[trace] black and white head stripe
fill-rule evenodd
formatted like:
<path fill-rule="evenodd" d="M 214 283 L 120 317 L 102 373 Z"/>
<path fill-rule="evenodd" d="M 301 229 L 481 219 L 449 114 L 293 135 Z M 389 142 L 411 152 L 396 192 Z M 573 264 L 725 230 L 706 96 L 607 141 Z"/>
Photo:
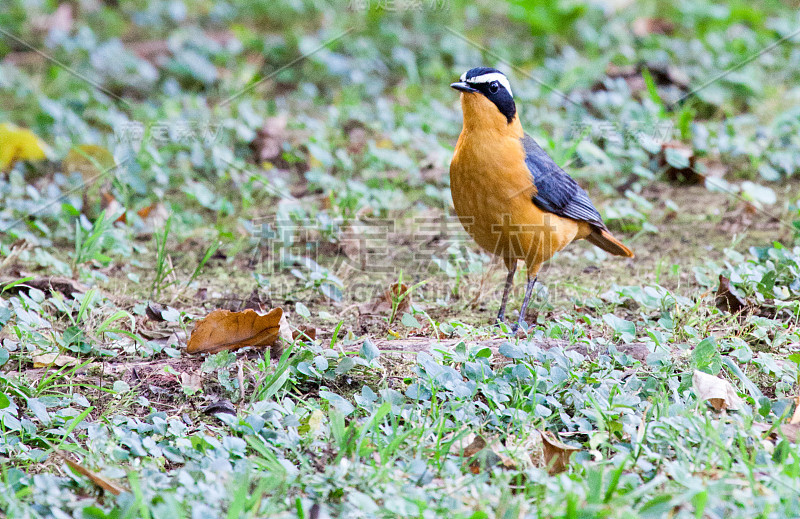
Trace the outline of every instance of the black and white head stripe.
<path fill-rule="evenodd" d="M 459 79 L 472 86 L 480 84 L 490 83 L 495 81 L 502 85 L 509 94 L 513 97 L 513 94 L 508 80 L 506 76 L 495 69 L 489 68 L 478 68 L 465 72 Z"/>
<path fill-rule="evenodd" d="M 496 69 L 488 67 L 478 67 L 469 70 L 460 76 L 460 82 L 450 85 L 455 89 L 467 93 L 478 93 L 484 96 L 496 106 L 500 113 L 504 115 L 509 123 L 513 121 L 516 114 L 516 107 L 508 78 L 502 73 Z"/>

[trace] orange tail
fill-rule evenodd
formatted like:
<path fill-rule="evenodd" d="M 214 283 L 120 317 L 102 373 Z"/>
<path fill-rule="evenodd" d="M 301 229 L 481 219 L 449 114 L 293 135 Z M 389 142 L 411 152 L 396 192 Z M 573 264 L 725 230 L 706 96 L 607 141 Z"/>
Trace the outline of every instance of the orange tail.
<path fill-rule="evenodd" d="M 634 257 L 634 252 L 619 241 L 606 229 L 593 228 L 591 233 L 586 239 L 591 243 L 609 253 L 617 256 Z"/>

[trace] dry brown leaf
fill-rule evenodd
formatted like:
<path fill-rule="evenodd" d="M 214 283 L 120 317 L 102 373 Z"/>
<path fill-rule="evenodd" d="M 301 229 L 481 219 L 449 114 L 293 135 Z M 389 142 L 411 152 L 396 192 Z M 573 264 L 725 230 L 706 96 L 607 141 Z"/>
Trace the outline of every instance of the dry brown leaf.
<path fill-rule="evenodd" d="M 487 446 L 485 439 L 481 436 L 474 433 L 468 433 L 456 439 L 451 446 L 451 452 L 452 452 L 470 462 L 469 469 L 474 474 L 480 473 L 482 464 L 480 460 L 475 457 L 484 450 Z M 443 441 L 448 442 L 452 436 L 452 432 L 451 435 L 446 436 Z"/>
<path fill-rule="evenodd" d="M 309 326 L 299 326 L 297 330 L 292 333 L 292 340 L 300 339 L 301 340 L 305 339 L 313 341 L 317 340 L 316 339 L 316 328 Z"/>
<path fill-rule="evenodd" d="M 51 290 L 59 292 L 68 298 L 72 298 L 74 293 L 85 293 L 89 288 L 75 280 L 69 278 L 52 276 L 44 276 L 35 278 L 13 286 L 9 288 L 4 288 L 18 281 L 19 277 L 12 278 L 0 277 L 0 291 L 17 293 L 20 290 L 28 288 L 35 288 L 47 292 Z"/>
<path fill-rule="evenodd" d="M 180 381 L 182 386 L 195 392 L 196 393 L 202 391 L 203 387 L 202 380 L 202 376 L 198 373 L 191 374 L 185 372 L 181 372 L 180 377 Z"/>
<path fill-rule="evenodd" d="M 70 459 L 63 454 L 57 452 L 58 456 L 62 458 L 72 470 L 90 479 L 97 486 L 115 495 L 118 495 L 124 492 L 129 492 L 129 490 L 115 482 L 82 466 L 78 463 Z"/>
<path fill-rule="evenodd" d="M 730 284 L 730 279 L 721 274 L 719 276 L 719 284 L 715 298 L 715 304 L 717 308 L 724 312 L 733 313 L 737 313 L 747 308 L 749 303 L 743 298 L 734 293 L 731 289 Z"/>
<path fill-rule="evenodd" d="M 285 342 L 291 343 L 293 339 L 293 333 L 290 326 L 285 314 L 282 314 L 279 321 L 279 330 L 280 336 Z"/>
<path fill-rule="evenodd" d="M 800 438 L 800 423 L 796 423 L 792 424 L 781 424 L 780 429 L 782 434 L 789 442 L 794 443 L 798 443 L 798 439 Z"/>
<path fill-rule="evenodd" d="M 372 301 L 359 306 L 359 311 L 361 314 L 374 315 L 386 314 L 391 316 L 395 299 L 401 298 L 394 313 L 394 317 L 410 311 L 411 305 L 411 295 L 408 291 L 407 285 L 403 284 L 394 283 L 379 296 Z"/>
<path fill-rule="evenodd" d="M 192 332 L 187 345 L 187 353 L 215 353 L 225 350 L 234 350 L 249 346 L 259 348 L 272 347 L 281 334 L 280 323 L 283 312 L 281 308 L 275 308 L 263 316 L 250 309 L 239 312 L 233 312 L 226 310 L 215 310 L 196 324 Z"/>
<path fill-rule="evenodd" d="M 65 2 L 59 4 L 55 11 L 51 14 L 35 16 L 32 20 L 31 24 L 37 31 L 47 32 L 55 30 L 67 33 L 72 29 L 73 23 L 73 6 L 69 3 Z"/>
<path fill-rule="evenodd" d="M 473 434 L 472 433 L 462 438 L 462 442 L 455 442 L 463 444 L 466 443 L 461 451 L 461 455 L 466 458 L 471 458 L 488 446 L 485 440 L 482 436 Z"/>
<path fill-rule="evenodd" d="M 792 417 L 789 422 L 789 424 L 800 424 L 800 396 L 798 396 L 794 398 L 794 399 L 796 407 Z"/>
<path fill-rule="evenodd" d="M 632 24 L 632 32 L 638 37 L 644 37 L 653 34 L 657 34 L 668 35 L 674 33 L 675 25 L 670 21 L 663 18 L 649 18 L 645 17 L 636 19 Z"/>
<path fill-rule="evenodd" d="M 157 229 L 162 228 L 169 216 L 169 212 L 165 206 L 165 205 L 159 202 L 160 203 L 154 203 L 135 212 L 140 217 L 141 217 L 145 225 L 149 229 Z"/>
<path fill-rule="evenodd" d="M 233 404 L 228 400 L 227 399 L 214 402 L 206 407 L 202 411 L 203 413 L 209 415 L 215 415 L 221 413 L 226 414 L 230 414 L 236 417 L 236 410 Z"/>
<path fill-rule="evenodd" d="M 32 356 L 33 368 L 42 368 L 51 366 L 62 367 L 70 365 L 71 366 L 77 365 L 79 363 L 78 359 L 67 355 L 51 353 Z"/>
<path fill-rule="evenodd" d="M 548 431 L 539 430 L 542 440 L 545 463 L 549 474 L 557 474 L 565 471 L 568 465 L 569 459 L 572 453 L 581 449 L 566 444 L 562 442 L 552 433 Z"/>
<path fill-rule="evenodd" d="M 166 320 L 164 318 L 161 313 L 165 310 L 164 306 L 158 303 L 150 301 L 145 310 L 146 316 L 150 319 L 157 322 L 162 322 Z"/>
<path fill-rule="evenodd" d="M 520 438 L 511 434 L 505 439 L 503 447 L 498 450 L 498 454 L 503 458 L 503 465 L 507 468 L 518 468 L 521 470 L 525 470 L 546 465 L 544 462 L 543 443 L 541 435 L 534 432 L 525 438 Z"/>
<path fill-rule="evenodd" d="M 695 369 L 692 379 L 695 392 L 700 401 L 708 401 L 718 411 L 728 409 L 735 410 L 741 408 L 742 402 L 732 385 L 727 381 L 718 377 L 707 374 Z"/>
<path fill-rule="evenodd" d="M 663 143 L 658 158 L 659 166 L 665 169 L 665 176 L 672 183 L 693 185 L 705 183 L 705 176 L 701 174 L 695 169 L 696 159 L 693 149 L 689 146 L 679 141 L 669 141 Z M 671 150 L 685 157 L 688 162 L 688 167 L 677 168 L 672 165 L 667 161 L 667 150 Z"/>
<path fill-rule="evenodd" d="M 769 439 L 774 441 L 784 437 L 791 443 L 798 443 L 798 439 L 800 439 L 800 422 L 794 423 L 780 424 L 777 428 L 780 432 L 771 429 L 777 426 L 758 422 L 754 422 L 752 429 L 757 433 L 762 434 L 768 431 L 772 430 L 769 436 Z"/>

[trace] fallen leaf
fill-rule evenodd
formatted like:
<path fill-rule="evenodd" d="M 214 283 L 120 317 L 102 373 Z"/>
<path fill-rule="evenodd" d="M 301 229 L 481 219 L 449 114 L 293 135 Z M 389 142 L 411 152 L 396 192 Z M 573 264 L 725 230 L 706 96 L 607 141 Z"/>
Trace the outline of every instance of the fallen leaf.
<path fill-rule="evenodd" d="M 166 321 L 162 315 L 164 308 L 161 304 L 154 302 L 149 302 L 145 310 L 146 316 L 150 319 L 157 322 L 161 322 Z"/>
<path fill-rule="evenodd" d="M 789 442 L 794 443 L 798 443 L 798 438 L 800 438 L 800 423 L 796 423 L 792 424 L 781 424 L 780 429 L 782 434 Z"/>
<path fill-rule="evenodd" d="M 461 450 L 461 455 L 466 458 L 471 458 L 487 446 L 486 440 L 482 436 L 471 433 L 461 439 L 461 441 L 456 443 L 465 444 Z"/>
<path fill-rule="evenodd" d="M 36 30 L 44 32 L 48 32 L 54 30 L 66 33 L 72 29 L 73 21 L 73 7 L 70 3 L 64 2 L 59 4 L 55 11 L 51 14 L 35 16 L 31 23 Z"/>
<path fill-rule="evenodd" d="M 730 279 L 721 274 L 719 276 L 719 284 L 715 298 L 715 306 L 722 311 L 730 313 L 738 313 L 747 308 L 748 304 L 746 300 L 734 292 L 731 288 L 730 283 Z"/>
<path fill-rule="evenodd" d="M 16 162 L 20 160 L 42 160 L 46 158 L 48 147 L 42 140 L 29 130 L 10 123 L 0 123 L 0 171 L 5 171 Z"/>
<path fill-rule="evenodd" d="M 259 313 L 265 313 L 267 308 L 271 305 L 271 301 L 267 298 L 256 288 L 254 288 L 246 300 L 242 301 L 235 301 L 236 305 L 230 305 L 237 310 L 241 310 L 252 309 Z"/>
<path fill-rule="evenodd" d="M 735 410 L 740 408 L 742 403 L 733 386 L 727 381 L 718 377 L 710 375 L 696 369 L 693 374 L 692 380 L 695 392 L 700 401 L 708 401 L 716 411 L 721 411 L 727 409 Z"/>
<path fill-rule="evenodd" d="M 499 465 L 507 469 L 513 469 L 517 468 L 517 463 L 512 457 L 508 455 L 506 447 L 500 441 L 497 436 L 488 441 L 483 436 L 473 433 L 469 433 L 460 437 L 454 441 L 451 447 L 451 451 L 469 462 L 469 469 L 474 475 Z M 445 441 L 450 441 L 446 437 Z"/>
<path fill-rule="evenodd" d="M 236 412 L 235 408 L 232 403 L 228 400 L 221 400 L 212 403 L 203 409 L 203 413 L 208 415 L 225 414 L 230 414 L 235 416 Z"/>
<path fill-rule="evenodd" d="M 768 435 L 770 440 L 775 441 L 783 437 L 791 443 L 798 443 L 798 439 L 800 439 L 800 423 L 794 423 L 780 424 L 777 428 L 780 432 L 773 430 L 776 426 L 758 422 L 753 422 L 752 427 L 754 431 L 759 434 L 762 434 L 768 431 L 773 431 Z"/>
<path fill-rule="evenodd" d="M 411 307 L 411 295 L 408 291 L 407 285 L 403 284 L 394 283 L 379 296 L 372 301 L 359 306 L 359 311 L 361 314 L 374 315 L 388 314 L 391 318 L 409 312 Z M 396 308 L 393 308 L 395 299 L 399 299 Z"/>
<path fill-rule="evenodd" d="M 695 157 L 694 152 L 691 147 L 679 141 L 669 141 L 662 144 L 658 157 L 659 166 L 664 169 L 665 176 L 670 182 L 678 184 L 690 185 L 703 184 L 706 176 L 698 172 L 695 168 Z"/>
<path fill-rule="evenodd" d="M 184 372 L 182 372 L 180 376 L 180 381 L 183 388 L 188 389 L 195 393 L 202 391 L 203 387 L 201 374 L 196 373 L 192 374 Z"/>
<path fill-rule="evenodd" d="M 112 153 L 107 149 L 98 145 L 81 145 L 71 149 L 62 162 L 62 170 L 68 175 L 76 172 L 80 174 L 83 180 L 83 213 L 92 218 L 99 214 L 101 210 L 106 210 L 108 214 L 117 213 L 122 207 L 111 193 L 111 175 L 105 175 L 115 166 L 116 161 Z"/>
<path fill-rule="evenodd" d="M 57 452 L 58 456 L 62 458 L 72 470 L 90 479 L 97 486 L 115 495 L 118 495 L 124 492 L 129 492 L 129 490 L 115 482 L 103 476 L 84 467 L 78 463 L 70 459 L 63 454 Z"/>
<path fill-rule="evenodd" d="M 298 433 L 302 435 L 307 435 L 315 438 L 320 432 L 325 419 L 325 415 L 320 409 L 315 409 L 308 417 L 305 424 L 301 425 L 298 429 Z"/>
<path fill-rule="evenodd" d="M 291 343 L 293 339 L 293 333 L 286 317 L 286 314 L 282 314 L 279 321 L 279 333 L 281 338 L 285 341 Z"/>
<path fill-rule="evenodd" d="M 15 293 L 22 289 L 35 288 L 47 292 L 53 290 L 58 292 L 71 299 L 75 293 L 85 293 L 90 288 L 70 278 L 51 276 L 45 276 L 43 277 L 37 277 L 28 280 L 23 283 L 16 284 L 20 278 L 0 278 L 0 291 L 11 292 Z"/>
<path fill-rule="evenodd" d="M 669 35 L 673 33 L 675 29 L 674 23 L 664 18 L 656 18 L 644 17 L 642 18 L 637 18 L 632 24 L 632 32 L 638 37 L 644 37 L 653 34 Z"/>
<path fill-rule="evenodd" d="M 33 368 L 42 368 L 51 366 L 62 367 L 70 365 L 71 366 L 77 365 L 80 362 L 76 358 L 66 355 L 55 353 L 49 353 L 32 356 Z"/>
<path fill-rule="evenodd" d="M 275 308 L 263 316 L 250 309 L 239 312 L 233 312 L 226 310 L 216 310 L 195 324 L 187 345 L 187 353 L 215 353 L 225 350 L 234 350 L 249 346 L 259 348 L 264 348 L 273 346 L 281 333 L 280 323 L 283 312 L 281 308 Z"/>
<path fill-rule="evenodd" d="M 792 417 L 789 422 L 789 424 L 800 424 L 800 396 L 798 396 L 794 398 L 794 399 L 796 407 Z"/>
<path fill-rule="evenodd" d="M 513 468 L 521 470 L 531 469 L 537 467 L 545 466 L 543 448 L 544 443 L 540 434 L 537 431 L 522 438 L 512 435 L 507 436 L 502 447 L 498 449 L 498 453 L 503 459 L 503 466 L 507 468 Z"/>
<path fill-rule="evenodd" d="M 292 340 L 298 340 L 296 339 L 305 340 L 316 341 L 316 328 L 309 326 L 299 326 L 297 330 L 292 333 Z"/>
<path fill-rule="evenodd" d="M 551 475 L 564 472 L 568 465 L 571 454 L 581 449 L 568 445 L 560 441 L 554 434 L 549 431 L 539 430 L 542 440 L 544 459 L 548 472 Z"/>
<path fill-rule="evenodd" d="M 155 203 L 136 211 L 136 214 L 141 218 L 145 228 L 150 231 L 157 229 L 161 229 L 169 217 L 169 212 L 163 203 Z"/>

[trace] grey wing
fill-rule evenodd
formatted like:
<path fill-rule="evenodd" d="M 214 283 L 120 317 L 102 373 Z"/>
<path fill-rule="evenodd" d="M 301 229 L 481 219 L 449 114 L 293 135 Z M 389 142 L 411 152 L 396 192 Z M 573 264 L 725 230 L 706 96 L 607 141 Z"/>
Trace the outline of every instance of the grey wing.
<path fill-rule="evenodd" d="M 525 134 L 522 141 L 526 155 L 526 164 L 533 177 L 537 192 L 532 198 L 533 203 L 544 211 L 574 220 L 588 222 L 600 228 L 605 229 L 601 216 L 590 200 L 587 193 L 580 187 L 576 181 L 560 168 L 544 150 L 529 135 Z"/>

